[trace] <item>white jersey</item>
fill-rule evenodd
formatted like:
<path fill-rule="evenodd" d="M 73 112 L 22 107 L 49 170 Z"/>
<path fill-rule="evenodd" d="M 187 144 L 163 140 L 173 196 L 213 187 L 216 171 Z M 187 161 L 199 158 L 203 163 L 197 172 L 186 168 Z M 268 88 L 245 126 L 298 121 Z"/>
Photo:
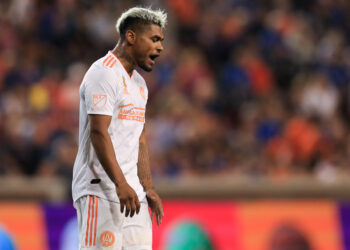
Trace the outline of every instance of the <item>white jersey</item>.
<path fill-rule="evenodd" d="M 115 186 L 105 171 L 98 159 L 90 138 L 90 126 L 88 118 L 88 114 L 96 114 L 113 116 L 108 130 L 109 134 L 111 138 L 117 161 L 128 183 L 136 192 L 140 201 L 145 198 L 145 193 L 138 177 L 137 172 L 137 166 L 139 147 L 139 139 L 144 126 L 145 118 L 145 111 L 148 95 L 146 83 L 139 73 L 135 69 L 130 77 L 119 60 L 111 51 L 107 55 L 93 63 L 85 75 L 80 88 L 79 140 L 79 147 L 73 170 L 73 175 L 72 192 L 74 201 L 84 195 L 95 195 L 108 200 L 119 202 Z"/>

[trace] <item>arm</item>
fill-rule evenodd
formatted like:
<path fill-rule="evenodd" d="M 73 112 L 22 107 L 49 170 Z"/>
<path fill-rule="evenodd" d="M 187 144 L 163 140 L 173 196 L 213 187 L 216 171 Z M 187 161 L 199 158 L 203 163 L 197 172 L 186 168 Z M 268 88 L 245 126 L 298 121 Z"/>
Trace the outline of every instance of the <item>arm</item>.
<path fill-rule="evenodd" d="M 125 205 L 126 211 L 126 216 L 130 214 L 131 218 L 135 212 L 138 213 L 140 208 L 140 204 L 137 196 L 134 190 L 129 186 L 119 165 L 116 158 L 112 142 L 108 132 L 108 128 L 110 124 L 111 120 L 111 116 L 105 115 L 89 115 L 90 127 L 90 131 L 91 141 L 96 152 L 98 158 L 102 166 L 106 172 L 109 177 L 116 186 L 117 194 L 119 198 L 121 207 L 121 212 L 123 213 Z"/>
<path fill-rule="evenodd" d="M 145 132 L 144 128 L 140 137 L 139 143 L 139 147 L 138 164 L 137 162 L 138 170 L 138 175 L 140 182 L 144 188 L 148 202 L 152 212 L 151 218 L 153 219 L 154 215 L 156 216 L 157 224 L 159 225 L 164 215 L 161 199 L 156 192 L 153 187 L 153 182 L 152 177 L 149 160 L 149 156 L 148 149 Z"/>
<path fill-rule="evenodd" d="M 143 130 L 140 137 L 139 144 L 138 165 L 137 163 L 138 169 L 138 176 L 143 187 L 146 192 L 151 189 L 153 189 L 153 183 L 152 176 L 150 168 L 148 147 L 146 139 L 145 130 L 144 128 Z"/>

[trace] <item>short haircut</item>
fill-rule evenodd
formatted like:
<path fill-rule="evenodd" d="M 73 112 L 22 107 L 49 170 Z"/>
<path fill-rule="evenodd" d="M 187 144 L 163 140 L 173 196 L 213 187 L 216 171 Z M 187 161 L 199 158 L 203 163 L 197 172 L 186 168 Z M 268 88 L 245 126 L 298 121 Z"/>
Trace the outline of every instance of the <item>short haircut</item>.
<path fill-rule="evenodd" d="M 150 8 L 135 7 L 129 9 L 122 14 L 117 21 L 116 25 L 116 29 L 120 36 L 124 37 L 128 29 L 130 29 L 135 31 L 141 28 L 139 27 L 145 25 L 154 24 L 159 25 L 163 29 L 167 22 L 167 14 L 162 10 L 153 10 Z"/>

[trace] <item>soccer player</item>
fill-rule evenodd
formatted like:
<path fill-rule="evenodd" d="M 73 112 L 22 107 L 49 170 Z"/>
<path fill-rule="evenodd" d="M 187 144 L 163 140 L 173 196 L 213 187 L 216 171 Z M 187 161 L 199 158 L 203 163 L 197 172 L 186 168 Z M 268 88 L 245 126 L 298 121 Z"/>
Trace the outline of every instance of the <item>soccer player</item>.
<path fill-rule="evenodd" d="M 111 249 L 115 250 L 126 249 L 135 250 L 152 249 L 152 220 L 155 215 L 158 226 L 163 218 L 163 210 L 161 200 L 153 188 L 152 178 L 149 163 L 149 158 L 144 125 L 145 119 L 146 104 L 148 96 L 147 86 L 143 78 L 135 69 L 138 66 L 147 72 L 151 71 L 155 63 L 155 58 L 159 56 L 163 49 L 162 44 L 164 37 L 162 32 L 167 20 L 167 16 L 163 11 L 144 8 L 131 8 L 122 14 L 116 24 L 116 28 L 120 35 L 120 39 L 114 49 L 98 60 L 94 62 L 85 75 L 80 88 L 79 147 L 73 170 L 73 182 L 72 186 L 74 205 L 77 211 L 79 231 L 79 249 Z M 148 211 L 148 205 L 151 210 L 151 217 Z"/>

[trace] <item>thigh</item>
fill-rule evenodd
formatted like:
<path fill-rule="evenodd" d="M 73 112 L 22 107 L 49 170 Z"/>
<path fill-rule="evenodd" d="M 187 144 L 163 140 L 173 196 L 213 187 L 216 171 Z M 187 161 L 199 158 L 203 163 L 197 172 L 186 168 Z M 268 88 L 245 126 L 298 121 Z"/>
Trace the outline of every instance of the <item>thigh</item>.
<path fill-rule="evenodd" d="M 95 250 L 95 249 L 121 250 L 123 240 L 122 227 L 124 218 L 121 215 L 119 211 L 119 204 L 107 201 L 96 196 L 89 195 L 81 198 L 76 202 L 75 207 L 77 209 L 79 230 L 79 249 L 83 250 L 84 249 Z"/>
<path fill-rule="evenodd" d="M 147 201 L 141 202 L 141 206 L 139 214 L 135 214 L 132 218 L 129 217 L 125 218 L 123 225 L 123 250 L 152 250 L 152 224 L 149 212 L 148 207 Z"/>

